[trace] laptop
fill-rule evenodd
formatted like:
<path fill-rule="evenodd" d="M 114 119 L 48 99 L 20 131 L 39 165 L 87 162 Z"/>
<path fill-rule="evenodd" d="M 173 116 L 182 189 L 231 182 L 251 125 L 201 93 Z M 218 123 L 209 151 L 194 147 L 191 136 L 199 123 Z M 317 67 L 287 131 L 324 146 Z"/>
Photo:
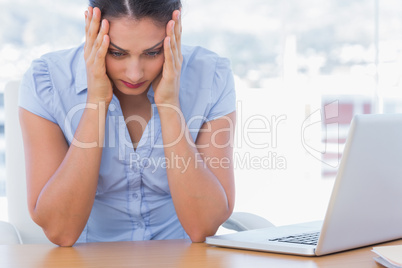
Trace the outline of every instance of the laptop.
<path fill-rule="evenodd" d="M 375 114 L 371 115 L 356 115 L 352 121 L 325 217 L 323 221 L 245 231 L 229 234 L 206 237 L 206 243 L 211 245 L 242 249 L 309 256 L 319 256 L 402 238 L 402 114 Z"/>

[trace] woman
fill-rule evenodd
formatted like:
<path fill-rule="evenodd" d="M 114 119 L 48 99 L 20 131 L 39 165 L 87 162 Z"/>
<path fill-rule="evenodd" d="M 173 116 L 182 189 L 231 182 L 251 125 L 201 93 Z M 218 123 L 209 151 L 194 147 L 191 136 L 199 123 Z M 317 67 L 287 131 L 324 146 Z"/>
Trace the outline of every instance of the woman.
<path fill-rule="evenodd" d="M 91 0 L 85 15 L 86 44 L 73 49 L 50 53 L 33 62 L 23 79 L 20 90 L 20 120 L 23 133 L 27 173 L 28 205 L 32 219 L 41 226 L 50 241 L 61 246 L 70 246 L 77 242 L 189 238 L 194 242 L 203 242 L 206 236 L 213 235 L 221 224 L 231 215 L 234 204 L 234 180 L 232 160 L 232 149 L 235 115 L 235 98 L 233 78 L 228 61 L 203 48 L 181 46 L 181 4 L 179 0 L 151 0 L 121 1 Z"/>

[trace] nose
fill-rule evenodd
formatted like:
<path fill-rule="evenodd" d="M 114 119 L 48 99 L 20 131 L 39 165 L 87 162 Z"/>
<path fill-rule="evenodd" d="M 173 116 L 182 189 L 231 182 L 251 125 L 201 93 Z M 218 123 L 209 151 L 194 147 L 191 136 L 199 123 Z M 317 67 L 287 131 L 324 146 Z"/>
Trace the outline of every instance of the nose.
<path fill-rule="evenodd" d="M 144 76 L 143 67 L 140 60 L 138 59 L 133 59 L 128 62 L 126 70 L 126 77 L 131 81 L 127 81 L 131 83 L 136 83 L 141 82 L 141 80 L 143 77 Z"/>

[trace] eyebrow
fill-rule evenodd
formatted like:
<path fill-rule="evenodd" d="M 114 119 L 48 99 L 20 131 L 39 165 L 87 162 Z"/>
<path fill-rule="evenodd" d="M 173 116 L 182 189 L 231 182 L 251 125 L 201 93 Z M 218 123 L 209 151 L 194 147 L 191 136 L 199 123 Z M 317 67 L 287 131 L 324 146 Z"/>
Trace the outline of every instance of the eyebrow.
<path fill-rule="evenodd" d="M 154 49 L 163 43 L 165 39 L 164 39 L 158 43 L 150 48 L 149 48 L 143 51 L 146 52 L 150 50 L 153 50 Z"/>
<path fill-rule="evenodd" d="M 154 49 L 158 46 L 162 44 L 164 41 L 164 39 L 158 43 L 150 48 L 144 50 L 143 52 L 146 52 Z M 119 50 L 123 51 L 123 52 L 127 53 L 130 51 L 122 48 L 121 48 L 110 41 L 110 45 L 111 45 Z"/>
<path fill-rule="evenodd" d="M 114 44 L 110 41 L 110 45 L 111 45 L 120 50 L 126 53 L 130 52 L 129 51 L 121 48 L 118 46 Z"/>

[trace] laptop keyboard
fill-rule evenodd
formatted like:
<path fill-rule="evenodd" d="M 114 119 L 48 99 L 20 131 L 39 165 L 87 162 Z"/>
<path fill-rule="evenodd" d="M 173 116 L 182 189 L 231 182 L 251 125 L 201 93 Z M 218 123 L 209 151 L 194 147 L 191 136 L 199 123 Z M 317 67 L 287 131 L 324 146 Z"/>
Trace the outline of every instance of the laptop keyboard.
<path fill-rule="evenodd" d="M 293 243 L 311 245 L 317 245 L 318 240 L 320 233 L 321 232 L 315 232 L 313 233 L 304 233 L 302 234 L 289 236 L 272 239 L 269 239 L 269 241 L 275 241 L 280 242 Z"/>

